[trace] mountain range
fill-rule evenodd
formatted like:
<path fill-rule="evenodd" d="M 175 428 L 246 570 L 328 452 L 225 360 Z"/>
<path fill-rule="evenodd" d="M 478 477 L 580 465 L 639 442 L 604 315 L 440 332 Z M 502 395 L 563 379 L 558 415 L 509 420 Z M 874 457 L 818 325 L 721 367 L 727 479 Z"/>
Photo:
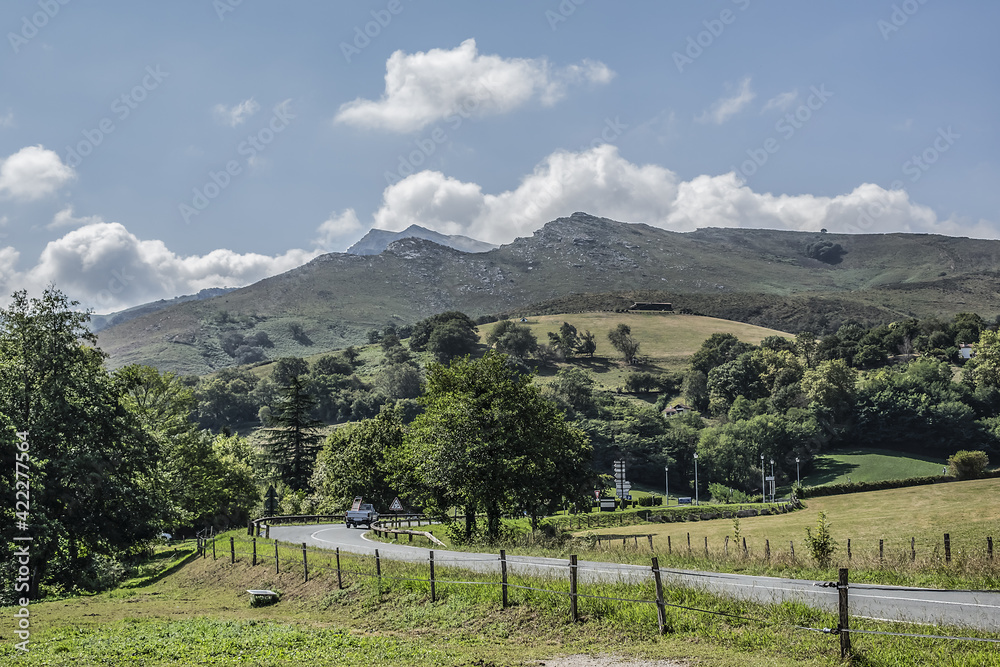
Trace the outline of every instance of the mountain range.
<path fill-rule="evenodd" d="M 176 372 L 202 374 L 237 363 L 219 344 L 226 334 L 265 334 L 273 346 L 263 350 L 268 357 L 303 356 L 366 342 L 367 331 L 390 324 L 407 324 L 445 310 L 461 310 L 472 316 L 551 313 L 627 308 L 633 300 L 671 301 L 675 308 L 791 331 L 829 332 L 850 318 L 868 324 L 912 317 L 926 318 L 973 310 L 990 319 L 1000 311 L 1000 242 L 921 234 L 854 235 L 750 229 L 706 229 L 684 233 L 578 213 L 549 222 L 530 236 L 485 252 L 469 253 L 413 236 L 393 241 L 379 254 L 326 253 L 297 269 L 209 299 L 184 302 L 142 315 L 99 332 L 100 345 L 110 355 L 109 364 L 145 363 Z"/>

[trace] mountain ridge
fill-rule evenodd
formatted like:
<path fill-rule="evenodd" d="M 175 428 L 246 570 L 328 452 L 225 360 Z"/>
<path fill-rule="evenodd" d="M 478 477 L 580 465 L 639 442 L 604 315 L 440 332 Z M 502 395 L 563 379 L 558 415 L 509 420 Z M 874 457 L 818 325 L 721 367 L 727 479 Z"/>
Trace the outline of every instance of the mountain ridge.
<path fill-rule="evenodd" d="M 872 323 L 915 316 L 928 317 L 970 310 L 991 317 L 1000 311 L 1000 242 L 929 235 L 857 235 L 718 228 L 683 233 L 577 213 L 547 223 L 532 234 L 484 253 L 470 254 L 414 237 L 396 240 L 378 255 L 325 254 L 293 270 L 211 299 L 179 304 L 102 331 L 99 344 L 110 354 L 109 364 L 146 363 L 183 373 L 204 373 L 235 363 L 219 346 L 219 336 L 231 331 L 265 332 L 274 344 L 267 357 L 310 354 L 365 342 L 367 330 L 391 324 L 407 324 L 444 310 L 461 310 L 474 316 L 518 312 L 534 304 L 557 303 L 576 295 L 578 304 L 594 300 L 593 295 L 651 294 L 694 311 L 787 330 L 809 326 L 820 331 L 852 317 Z M 808 246 L 819 242 L 842 246 L 841 262 L 830 265 L 807 255 Z"/>

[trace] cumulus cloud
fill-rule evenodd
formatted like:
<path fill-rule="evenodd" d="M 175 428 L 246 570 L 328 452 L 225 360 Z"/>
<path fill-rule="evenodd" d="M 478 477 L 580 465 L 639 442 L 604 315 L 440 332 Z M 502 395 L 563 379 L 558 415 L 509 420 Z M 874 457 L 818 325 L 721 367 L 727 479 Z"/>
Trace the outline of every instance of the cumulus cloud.
<path fill-rule="evenodd" d="M 6 158 L 0 158 L 0 196 L 20 200 L 37 200 L 52 194 L 75 177 L 74 170 L 63 163 L 57 153 L 39 145 L 26 147 Z"/>
<path fill-rule="evenodd" d="M 680 180 L 675 173 L 659 165 L 636 165 L 620 156 L 615 146 L 605 145 L 581 152 L 559 151 L 548 156 L 515 189 L 493 194 L 483 192 L 479 184 L 464 182 L 435 171 L 422 171 L 386 188 L 380 208 L 374 213 L 374 227 L 397 231 L 415 223 L 448 234 L 462 234 L 493 243 L 507 243 L 519 236 L 527 236 L 550 220 L 579 210 L 621 221 L 640 222 L 675 231 L 688 231 L 705 227 L 737 227 L 816 231 L 824 227 L 833 232 L 890 232 L 969 233 L 968 228 L 953 220 L 940 220 L 930 208 L 911 202 L 905 190 L 888 190 L 873 184 L 863 184 L 848 193 L 832 197 L 808 195 L 778 195 L 754 192 L 734 173 Z M 995 238 L 1000 234 L 996 224 L 980 222 L 975 235 Z"/>
<path fill-rule="evenodd" d="M 740 112 L 757 96 L 750 88 L 751 80 L 749 76 L 741 81 L 739 88 L 733 95 L 716 100 L 708 109 L 695 119 L 697 122 L 721 124 Z"/>
<path fill-rule="evenodd" d="M 343 250 L 345 239 L 354 239 L 364 228 L 353 209 L 347 209 L 340 213 L 331 213 L 330 217 L 317 228 L 317 236 L 313 239 L 313 243 L 317 248 L 327 251 Z"/>
<path fill-rule="evenodd" d="M 359 98 L 341 105 L 334 121 L 361 127 L 403 132 L 415 131 L 453 114 L 482 116 L 509 112 L 537 98 L 545 106 L 554 104 L 564 97 L 568 86 L 587 84 L 607 84 L 615 74 L 603 63 L 586 60 L 563 68 L 554 67 L 545 59 L 521 59 L 479 54 L 474 39 L 468 39 L 452 50 L 438 49 L 408 54 L 400 50 L 393 53 L 386 62 L 385 88 L 382 98 L 376 101 Z"/>
<path fill-rule="evenodd" d="M 25 288 L 36 293 L 49 284 L 53 284 L 86 307 L 92 307 L 98 312 L 107 312 L 159 299 L 196 292 L 207 287 L 243 286 L 299 266 L 318 255 L 322 251 L 293 249 L 275 257 L 253 253 L 242 254 L 226 249 L 213 250 L 207 254 L 182 257 L 173 252 L 160 240 L 141 240 L 119 223 L 98 222 L 86 225 L 48 243 L 34 266 L 22 273 L 14 270 L 20 254 L 9 246 L 0 250 L 0 280 L 7 294 L 17 288 Z"/>
<path fill-rule="evenodd" d="M 791 107 L 798 99 L 799 96 L 798 89 L 778 94 L 767 101 L 761 111 L 762 113 L 773 110 L 785 111 Z"/>
<path fill-rule="evenodd" d="M 213 113 L 218 122 L 234 128 L 241 124 L 258 111 L 260 106 L 252 97 L 233 106 L 229 107 L 221 103 L 216 105 L 213 109 Z"/>
<path fill-rule="evenodd" d="M 52 220 L 46 227 L 48 229 L 55 229 L 65 227 L 78 227 L 84 225 L 104 222 L 100 216 L 90 216 L 76 217 L 73 215 L 74 211 L 74 207 L 70 205 L 64 208 L 55 214 Z"/>

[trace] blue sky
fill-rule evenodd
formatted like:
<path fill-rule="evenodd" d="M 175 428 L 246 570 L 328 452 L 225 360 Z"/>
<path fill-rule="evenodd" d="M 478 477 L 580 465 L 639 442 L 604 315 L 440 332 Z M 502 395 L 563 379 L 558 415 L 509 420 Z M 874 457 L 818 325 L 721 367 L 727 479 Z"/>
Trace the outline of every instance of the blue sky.
<path fill-rule="evenodd" d="M 240 286 L 299 265 L 322 252 L 343 250 L 373 226 L 399 230 L 412 223 L 504 244 L 574 210 L 681 231 L 714 225 L 878 233 L 905 231 L 1000 238 L 1000 171 L 997 130 L 1000 5 L 988 2 L 925 0 L 810 3 L 776 0 L 618 3 L 576 0 L 488 3 L 399 0 L 351 3 L 196 0 L 158 3 L 10 0 L 0 10 L 0 283 L 4 293 L 54 284 L 99 313 L 214 286 Z"/>

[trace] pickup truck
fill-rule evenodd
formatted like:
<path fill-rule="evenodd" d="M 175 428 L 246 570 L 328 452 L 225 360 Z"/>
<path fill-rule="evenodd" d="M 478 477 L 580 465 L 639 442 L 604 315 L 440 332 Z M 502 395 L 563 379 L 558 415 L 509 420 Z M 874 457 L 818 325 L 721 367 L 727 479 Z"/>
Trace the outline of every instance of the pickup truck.
<path fill-rule="evenodd" d="M 360 504 L 359 509 L 352 509 L 347 511 L 345 515 L 346 526 L 349 528 L 363 524 L 370 529 L 372 523 L 378 520 L 378 515 L 372 504 Z"/>

